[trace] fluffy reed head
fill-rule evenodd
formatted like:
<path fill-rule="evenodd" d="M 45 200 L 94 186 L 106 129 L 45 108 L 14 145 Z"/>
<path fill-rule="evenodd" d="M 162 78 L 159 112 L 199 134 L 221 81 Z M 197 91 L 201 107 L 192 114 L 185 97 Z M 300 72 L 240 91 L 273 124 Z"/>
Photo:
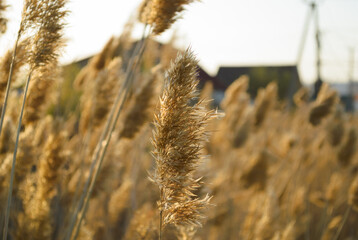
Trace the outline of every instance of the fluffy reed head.
<path fill-rule="evenodd" d="M 340 190 L 342 189 L 343 183 L 343 179 L 341 175 L 337 173 L 334 173 L 331 177 L 325 193 L 325 198 L 328 202 L 329 203 L 333 205 L 340 195 Z"/>
<path fill-rule="evenodd" d="M 293 98 L 295 104 L 299 107 L 300 107 L 307 103 L 309 99 L 309 90 L 307 88 L 303 87 L 296 92 Z"/>
<path fill-rule="evenodd" d="M 247 132 L 249 129 L 250 124 L 249 113 L 249 107 L 250 97 L 247 92 L 249 78 L 246 76 L 242 76 L 231 84 L 225 92 L 225 97 L 221 103 L 221 107 L 225 110 L 225 115 L 224 120 L 222 123 L 222 134 L 221 138 L 227 140 L 231 143 L 233 147 L 237 148 L 241 146 L 246 140 L 248 136 Z"/>
<path fill-rule="evenodd" d="M 92 80 L 97 78 L 99 74 L 102 70 L 106 70 L 106 67 L 110 68 L 110 64 L 111 65 L 115 64 L 112 62 L 117 61 L 115 62 L 121 61 L 120 58 L 115 59 L 115 51 L 117 47 L 118 49 L 117 43 L 118 45 L 118 40 L 113 37 L 108 40 L 108 41 L 100 52 L 89 60 L 88 64 L 82 69 L 76 77 L 74 82 L 75 88 L 82 90 L 88 89 L 88 85 Z M 117 69 L 120 69 L 119 65 Z"/>
<path fill-rule="evenodd" d="M 29 39 L 25 39 L 19 43 L 17 47 L 16 53 L 16 57 L 13 64 L 13 69 L 12 78 L 15 83 L 18 73 L 19 73 L 22 66 L 25 65 L 28 59 L 27 47 L 30 43 Z M 2 101 L 5 91 L 9 75 L 9 71 L 12 60 L 13 53 L 13 49 L 7 51 L 5 55 L 1 58 L 0 63 L 0 97 L 1 101 Z"/>
<path fill-rule="evenodd" d="M 150 118 L 153 115 L 154 99 L 158 95 L 156 89 L 158 73 L 155 71 L 159 71 L 159 67 L 158 69 L 154 69 L 153 73 L 149 80 L 144 84 L 138 92 L 134 94 L 134 97 L 130 103 L 129 107 L 125 113 L 123 124 L 123 127 L 118 136 L 126 138 L 131 139 L 139 132 L 142 127 Z"/>
<path fill-rule="evenodd" d="M 278 87 L 276 82 L 270 82 L 264 90 L 260 89 L 258 93 L 258 95 L 255 101 L 254 119 L 254 123 L 255 127 L 259 127 L 264 121 L 266 117 L 267 114 L 277 98 L 277 95 Z"/>
<path fill-rule="evenodd" d="M 336 112 L 333 118 L 328 122 L 327 127 L 327 138 L 329 143 L 333 146 L 338 146 L 343 138 L 344 134 L 344 123 L 345 123 L 342 117 L 344 109 L 337 107 Z"/>
<path fill-rule="evenodd" d="M 156 225 L 154 220 L 156 216 L 156 211 L 152 208 L 150 204 L 146 204 L 140 208 L 135 212 L 125 236 L 124 239 L 127 240 L 139 239 L 144 240 L 158 239 L 157 229 L 157 225 Z"/>
<path fill-rule="evenodd" d="M 33 123 L 37 121 L 42 117 L 44 113 L 43 108 L 51 101 L 48 101 L 51 95 L 51 88 L 56 79 L 56 66 L 50 65 L 42 67 L 36 69 L 33 75 L 32 80 L 30 84 L 29 91 L 29 95 L 27 99 L 26 110 L 23 121 L 24 125 L 28 124 Z"/>
<path fill-rule="evenodd" d="M 227 109 L 232 105 L 234 105 L 237 103 L 240 96 L 242 94 L 246 92 L 248 88 L 249 80 L 248 76 L 244 75 L 234 81 L 227 89 L 225 92 L 225 96 L 221 103 L 221 107 L 226 110 Z"/>
<path fill-rule="evenodd" d="M 22 13 L 22 17 L 20 25 L 19 34 L 20 35 L 22 34 L 29 29 L 34 27 L 39 25 L 38 24 L 39 20 L 43 17 L 43 12 L 42 10 L 44 6 L 45 1 L 37 0 L 25 0 Z"/>
<path fill-rule="evenodd" d="M 351 206 L 357 211 L 358 211 L 358 177 L 356 177 L 353 181 L 349 189 L 348 201 Z"/>
<path fill-rule="evenodd" d="M 170 28 L 170 27 L 178 18 L 178 14 L 184 10 L 184 5 L 189 4 L 195 0 L 144 0 L 141 4 L 139 11 L 139 20 L 144 23 L 149 25 L 152 27 L 152 31 L 154 35 L 158 35 Z"/>
<path fill-rule="evenodd" d="M 193 175 L 201 159 L 200 152 L 203 147 L 203 141 L 207 138 L 205 128 L 207 122 L 212 116 L 212 112 L 207 112 L 200 102 L 190 106 L 190 101 L 197 96 L 196 88 L 198 83 L 196 76 L 196 72 L 197 62 L 190 50 L 186 50 L 183 54 L 179 55 L 167 73 L 167 77 L 163 93 L 160 99 L 160 111 L 155 117 L 155 126 L 154 135 L 152 141 L 154 148 L 153 154 L 156 161 L 156 167 L 153 180 L 159 187 L 161 194 L 160 208 L 163 213 L 164 225 L 171 223 L 177 225 L 200 225 L 199 221 L 202 216 L 200 210 L 207 206 L 210 198 L 206 197 L 202 199 L 197 198 L 193 192 L 200 187 L 200 179 L 195 179 Z"/>
<path fill-rule="evenodd" d="M 267 153 L 263 150 L 261 153 L 253 157 L 248 163 L 245 167 L 241 176 L 240 179 L 243 183 L 245 187 L 249 187 L 252 186 L 256 187 L 261 190 L 265 188 L 267 179 L 268 177 L 268 172 Z"/>
<path fill-rule="evenodd" d="M 40 194 L 43 198 L 48 198 L 52 197 L 56 189 L 56 185 L 58 182 L 60 176 L 59 172 L 61 167 L 64 162 L 65 158 L 65 153 L 63 150 L 63 145 L 66 139 L 66 136 L 63 132 L 62 133 L 50 135 L 44 148 L 43 156 L 41 158 L 39 165 L 39 177 L 40 175 L 38 186 L 38 190 Z"/>
<path fill-rule="evenodd" d="M 68 13 L 65 9 L 65 5 L 67 2 L 67 0 L 54 0 L 52 1 L 49 0 L 45 1 L 41 1 L 42 6 L 39 10 L 41 18 L 37 20 L 39 25 L 38 31 L 34 37 L 33 41 L 33 45 L 29 60 L 32 68 L 36 68 L 40 66 L 43 66 L 51 62 L 55 63 L 57 60 L 59 53 L 58 54 L 59 48 L 63 46 L 63 42 L 62 38 L 64 25 L 63 20 Z"/>
<path fill-rule="evenodd" d="M 94 99 L 93 114 L 92 119 L 95 126 L 102 124 L 106 117 L 109 112 L 114 100 L 116 92 L 120 84 L 120 78 L 122 62 L 120 58 L 115 58 L 107 65 L 109 66 L 99 72 L 95 80 L 94 93 L 94 98 L 92 95 L 93 101 Z"/>
<path fill-rule="evenodd" d="M 338 101 L 337 93 L 334 91 L 330 90 L 328 85 L 324 84 L 321 88 L 321 89 L 317 98 L 313 106 L 310 111 L 309 116 L 309 122 L 313 125 L 315 126 L 320 124 L 322 119 L 329 115 L 334 107 Z"/>
<path fill-rule="evenodd" d="M 356 151 L 357 139 L 357 130 L 353 127 L 352 126 L 349 130 L 345 141 L 343 142 L 338 151 L 338 159 L 340 163 L 344 166 L 348 166 L 350 162 Z"/>
<path fill-rule="evenodd" d="M 2 33 L 2 34 L 6 32 L 7 26 L 7 19 L 3 16 L 3 12 L 7 9 L 7 5 L 6 5 L 4 0 L 0 0 L 0 33 Z"/>

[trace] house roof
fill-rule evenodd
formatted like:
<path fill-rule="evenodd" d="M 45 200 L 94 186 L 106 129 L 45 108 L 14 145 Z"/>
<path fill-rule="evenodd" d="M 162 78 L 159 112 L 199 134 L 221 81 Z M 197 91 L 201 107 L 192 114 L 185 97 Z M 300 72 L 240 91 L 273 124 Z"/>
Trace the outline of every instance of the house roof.
<path fill-rule="evenodd" d="M 223 66 L 219 68 L 218 72 L 216 77 L 219 79 L 226 88 L 234 81 L 239 77 L 242 75 L 250 75 L 251 71 L 254 69 L 264 68 L 268 70 L 279 71 L 288 71 L 298 76 L 298 73 L 297 66 L 293 65 L 286 65 L 270 66 L 266 66 L 262 65 L 264 66 Z"/>

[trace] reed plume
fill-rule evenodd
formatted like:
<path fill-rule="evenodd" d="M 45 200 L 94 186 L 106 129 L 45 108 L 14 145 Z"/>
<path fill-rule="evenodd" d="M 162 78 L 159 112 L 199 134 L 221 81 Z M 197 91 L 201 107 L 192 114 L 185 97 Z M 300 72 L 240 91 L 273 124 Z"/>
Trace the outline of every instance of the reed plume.
<path fill-rule="evenodd" d="M 357 139 L 357 130 L 353 127 L 352 126 L 349 130 L 345 141 L 343 142 L 338 151 L 338 161 L 344 166 L 348 166 L 350 162 L 356 151 Z"/>
<path fill-rule="evenodd" d="M 341 175 L 337 173 L 334 173 L 330 178 L 330 180 L 327 189 L 325 193 L 325 198 L 328 202 L 330 204 L 333 206 L 333 205 L 340 195 L 340 190 L 342 189 L 343 183 L 343 179 Z"/>
<path fill-rule="evenodd" d="M 4 103 L 2 108 L 0 124 L 0 135 L 1 133 L 5 116 L 10 87 L 12 80 L 13 72 L 15 67 L 15 63 L 17 55 L 17 50 L 20 40 L 22 36 L 26 31 L 39 25 L 39 21 L 46 17 L 43 14 L 42 8 L 43 8 L 45 1 L 31 0 L 24 0 L 24 7 L 22 12 L 22 16 L 17 36 L 11 58 L 10 68 L 9 68 L 4 100 Z M 27 59 L 28 61 L 31 59 Z"/>
<path fill-rule="evenodd" d="M 14 52 L 16 50 L 12 49 L 7 51 L 5 55 L 1 58 L 0 65 L 0 100 L 2 101 L 4 98 L 6 88 L 8 79 L 10 74 L 9 70 L 11 66 Z M 16 59 L 14 59 L 13 67 L 12 72 L 12 77 L 16 82 L 16 78 L 22 66 L 26 64 L 28 58 L 27 47 L 30 42 L 29 39 L 25 39 L 18 44 L 16 51 Z"/>
<path fill-rule="evenodd" d="M 126 240 L 147 240 L 158 239 L 157 228 L 156 224 L 155 226 L 153 219 L 154 220 L 156 216 L 156 212 L 150 204 L 145 204 L 135 212 L 133 218 L 132 218 L 130 223 L 129 228 L 124 238 Z"/>
<path fill-rule="evenodd" d="M 328 142 L 333 146 L 338 146 L 341 142 L 344 136 L 344 122 L 345 124 L 343 117 L 343 109 L 337 107 L 336 112 L 332 120 L 331 118 L 327 125 L 327 132 Z"/>
<path fill-rule="evenodd" d="M 33 39 L 33 45 L 32 50 L 30 54 L 29 61 L 31 65 L 32 69 L 34 69 L 40 66 L 43 66 L 49 63 L 56 64 L 59 55 L 59 51 L 64 43 L 62 39 L 64 26 L 63 19 L 69 13 L 65 9 L 65 5 L 68 0 L 55 0 L 51 1 L 47 0 L 40 3 L 44 5 L 42 9 L 43 10 L 41 19 L 39 19 L 39 26 L 38 30 Z"/>
<path fill-rule="evenodd" d="M 4 15 L 4 13 L 6 10 L 8 6 L 6 5 L 5 0 L 0 0 L 0 33 L 3 34 L 6 32 L 7 28 L 7 20 Z"/>
<path fill-rule="evenodd" d="M 30 71 L 26 81 L 20 113 L 18 123 L 15 144 L 15 148 L 13 156 L 13 164 L 11 170 L 11 175 L 8 195 L 7 204 L 5 212 L 5 219 L 3 239 L 5 240 L 7 237 L 10 212 L 12 197 L 13 184 L 14 180 L 16 161 L 17 151 L 25 104 L 30 81 L 33 71 L 49 63 L 56 64 L 58 55 L 59 48 L 63 45 L 62 36 L 63 26 L 64 28 L 63 18 L 66 16 L 67 12 L 64 8 L 67 0 L 57 0 L 49 1 L 51 0 L 42 1 L 30 0 L 25 2 L 24 12 L 29 7 L 35 7 L 31 13 L 22 17 L 33 16 L 36 21 L 34 23 L 38 24 L 37 32 L 33 38 L 32 46 L 29 55 Z M 23 20 L 20 25 L 20 29 L 18 35 L 18 41 L 21 30 L 24 30 Z M 1 129 L 5 111 L 2 112 Z M 10 78 L 9 76 L 7 90 L 9 86 Z M 39 6 L 39 10 L 35 8 Z M 29 22 L 33 21 L 30 18 Z M 15 45 L 17 46 L 17 41 Z M 13 57 L 14 60 L 15 53 Z"/>
<path fill-rule="evenodd" d="M 23 199 L 24 205 L 24 214 L 21 224 L 24 235 L 32 236 L 35 239 L 51 239 L 55 226 L 51 204 L 53 199 L 57 194 L 57 189 L 59 181 L 61 167 L 64 161 L 64 156 L 63 145 L 65 136 L 62 132 L 58 134 L 50 136 L 44 148 L 44 151 L 40 159 L 38 166 L 38 173 L 34 179 L 34 186 L 36 186 L 34 190 L 33 196 L 27 196 Z"/>
<path fill-rule="evenodd" d="M 244 95 L 248 88 L 249 80 L 248 76 L 247 75 L 243 75 L 237 79 L 226 89 L 224 98 L 221 103 L 221 107 L 229 112 L 231 111 L 227 108 L 229 108 L 236 105 L 239 100 L 241 95 Z M 245 95 L 246 98 L 249 95 Z"/>
<path fill-rule="evenodd" d="M 358 177 L 355 177 L 355 178 L 351 184 L 349 189 L 348 202 L 353 208 L 356 211 L 358 211 Z"/>
<path fill-rule="evenodd" d="M 254 186 L 258 188 L 259 190 L 263 190 L 265 188 L 268 176 L 268 169 L 267 156 L 266 152 L 262 151 L 262 152 L 252 158 L 245 167 L 242 174 L 240 180 L 244 183 L 245 187 Z"/>
<path fill-rule="evenodd" d="M 324 240 L 329 240 L 333 239 L 334 235 L 334 233 L 338 230 L 336 230 L 339 226 L 342 220 L 342 216 L 337 216 L 333 218 L 332 218 L 329 223 L 323 234 L 323 235 L 321 239 Z"/>
<path fill-rule="evenodd" d="M 193 175 L 199 164 L 201 159 L 200 152 L 203 147 L 203 141 L 207 139 L 207 134 L 204 130 L 208 120 L 212 117 L 212 112 L 208 112 L 200 102 L 190 106 L 190 101 L 198 96 L 196 89 L 198 82 L 196 78 L 196 70 L 197 62 L 188 48 L 183 54 L 179 55 L 167 73 L 167 77 L 163 93 L 160 99 L 160 111 L 155 117 L 155 128 L 152 141 L 154 148 L 153 154 L 156 161 L 156 168 L 152 179 L 158 185 L 160 192 L 160 199 L 159 203 L 160 215 L 160 229 L 167 224 L 173 224 L 177 226 L 191 225 L 196 226 L 200 225 L 200 219 L 204 216 L 199 212 L 208 206 L 210 197 L 206 196 L 200 200 L 193 192 L 201 186 L 200 178 L 196 180 Z"/>
<path fill-rule="evenodd" d="M 309 116 L 309 122 L 314 126 L 316 126 L 320 124 L 322 119 L 329 115 L 337 102 L 338 100 L 337 93 L 334 91 L 330 90 L 328 84 L 324 84 L 321 88 L 321 89 L 315 102 L 310 111 Z"/>
<path fill-rule="evenodd" d="M 154 105 L 154 98 L 157 94 L 156 93 L 157 77 L 158 73 L 154 72 L 150 78 L 135 95 L 131 102 L 130 102 L 127 110 L 124 115 L 123 125 L 122 129 L 119 134 L 119 138 L 120 137 L 131 139 L 139 132 L 142 127 L 150 118 Z"/>
<path fill-rule="evenodd" d="M 42 117 L 44 113 L 44 109 L 49 102 L 51 94 L 51 88 L 56 79 L 56 66 L 51 65 L 47 65 L 36 70 L 33 75 L 33 79 L 29 87 L 29 95 L 27 99 L 26 110 L 23 121 L 25 125 L 36 122 Z"/>
<path fill-rule="evenodd" d="M 18 32 L 18 38 L 20 38 L 24 33 L 30 29 L 31 29 L 35 28 L 39 26 L 40 19 L 44 17 L 44 13 L 43 9 L 45 5 L 45 1 L 35 0 L 25 0 L 23 8 L 22 14 L 19 31 Z"/>
<path fill-rule="evenodd" d="M 232 83 L 225 92 L 225 97 L 221 103 L 221 107 L 225 110 L 225 116 L 222 122 L 222 134 L 221 139 L 224 140 L 229 141 L 230 145 L 234 147 L 234 148 L 238 148 L 244 144 L 248 137 L 248 133 L 250 129 L 251 125 L 251 120 L 249 108 L 250 97 L 246 91 L 248 87 L 249 82 L 249 78 L 245 75 L 239 78 Z"/>
<path fill-rule="evenodd" d="M 297 105 L 295 106 L 301 107 L 307 103 L 309 99 L 309 90 L 307 88 L 303 87 L 296 92 L 293 98 L 294 102 Z"/>
<path fill-rule="evenodd" d="M 35 131 L 34 127 L 29 127 L 25 129 L 25 131 L 21 133 L 19 141 L 19 145 L 17 157 L 17 162 L 15 170 L 15 187 L 19 186 L 20 183 L 25 180 L 28 175 L 31 171 L 31 169 L 36 163 L 36 161 L 38 157 L 38 152 L 36 148 L 34 147 L 33 142 L 33 136 L 35 132 Z"/>
<path fill-rule="evenodd" d="M 63 145 L 66 140 L 66 133 L 59 133 L 55 135 L 55 134 L 50 135 L 44 147 L 44 151 L 39 164 L 38 171 L 39 178 L 37 186 L 38 188 L 38 193 L 41 198 L 44 199 L 52 198 L 56 193 L 56 184 L 58 184 L 60 177 L 60 172 L 62 164 L 64 163 L 66 151 L 64 149 Z"/>
<path fill-rule="evenodd" d="M 124 181 L 118 188 L 114 190 L 110 197 L 108 205 L 109 219 L 112 225 L 115 225 L 118 221 L 122 212 L 126 209 L 128 208 L 130 197 L 130 191 L 132 188 L 133 183 L 129 180 L 124 180 Z"/>
<path fill-rule="evenodd" d="M 102 124 L 106 118 L 114 101 L 116 92 L 120 84 L 120 78 L 122 62 L 120 58 L 114 58 L 108 65 L 105 69 L 99 72 L 95 80 L 94 97 L 93 96 L 94 102 L 94 106 L 90 106 L 93 108 L 93 113 L 91 117 L 93 122 L 96 127 Z"/>
<path fill-rule="evenodd" d="M 273 82 L 271 82 L 265 89 L 265 90 L 260 89 L 258 93 L 258 95 L 255 101 L 254 120 L 254 126 L 257 127 L 261 126 L 261 125 L 264 121 L 270 109 L 274 104 L 277 97 L 277 83 Z"/>
<path fill-rule="evenodd" d="M 195 1 L 193 0 L 143 0 L 139 8 L 139 20 L 144 23 L 149 25 L 152 27 L 152 31 L 154 35 L 158 35 L 170 28 L 170 27 L 178 18 L 178 14 L 184 10 L 184 6 Z"/>
<path fill-rule="evenodd" d="M 88 64 L 83 68 L 81 70 L 77 75 L 74 81 L 74 86 L 78 89 L 83 90 L 87 90 L 89 84 L 91 84 L 92 83 L 88 81 L 93 81 L 93 79 L 96 79 L 102 70 L 105 70 L 105 67 L 109 65 L 110 64 L 115 65 L 114 62 L 116 61 L 117 63 L 121 62 L 121 59 L 119 58 L 116 60 L 114 60 L 114 53 L 113 51 L 116 47 L 116 40 L 113 36 L 105 45 L 101 51 L 89 60 Z"/>

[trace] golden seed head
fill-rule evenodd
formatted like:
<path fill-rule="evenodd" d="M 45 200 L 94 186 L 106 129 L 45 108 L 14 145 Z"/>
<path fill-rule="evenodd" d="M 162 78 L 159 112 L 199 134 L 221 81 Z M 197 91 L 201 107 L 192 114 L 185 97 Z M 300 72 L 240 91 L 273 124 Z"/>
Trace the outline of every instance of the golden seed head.
<path fill-rule="evenodd" d="M 358 211 L 358 177 L 356 177 L 353 181 L 349 189 L 348 202 L 353 208 L 354 210 Z"/>
<path fill-rule="evenodd" d="M 2 34 L 6 32 L 7 28 L 7 19 L 3 16 L 3 12 L 6 11 L 6 10 L 8 6 L 6 5 L 4 0 L 0 0 L 0 33 Z"/>
<path fill-rule="evenodd" d="M 197 62 L 190 50 L 186 50 L 184 53 L 178 56 L 175 62 L 168 71 L 163 93 L 160 99 L 160 111 L 155 117 L 154 123 L 155 127 L 154 135 L 152 141 L 154 148 L 153 154 L 156 160 L 156 169 L 152 180 L 158 185 L 161 192 L 161 200 L 159 207 L 163 212 L 164 225 L 170 223 L 177 225 L 199 225 L 199 221 L 202 215 L 199 211 L 207 206 L 210 198 L 206 197 L 202 199 L 196 198 L 193 192 L 200 187 L 200 179 L 195 179 L 193 174 L 200 162 L 200 152 L 203 147 L 203 143 L 206 139 L 205 125 L 212 116 L 212 112 L 208 112 L 200 102 L 190 106 L 190 101 L 198 96 L 196 89 L 198 82 L 196 78 L 196 72 Z"/>
<path fill-rule="evenodd" d="M 67 3 L 67 0 L 46 0 L 39 3 L 39 8 L 35 10 L 39 12 L 35 22 L 37 27 L 37 31 L 33 39 L 33 43 L 32 50 L 30 54 L 30 62 L 32 69 L 45 65 L 51 62 L 56 64 L 59 53 L 59 49 L 65 44 L 62 38 L 64 25 L 63 20 L 68 12 L 65 8 L 65 4 Z"/>
<path fill-rule="evenodd" d="M 149 25 L 152 27 L 152 31 L 154 35 L 158 35 L 170 28 L 170 27 L 178 18 L 178 14 L 184 10 L 184 6 L 194 1 L 195 0 L 144 0 L 139 8 L 139 20 L 144 23 Z"/>
<path fill-rule="evenodd" d="M 313 125 L 315 126 L 320 124 L 322 119 L 328 116 L 338 101 L 338 97 L 336 92 L 329 89 L 329 88 L 328 84 L 324 84 L 321 88 L 321 89 L 315 102 L 313 105 L 309 114 L 309 122 Z"/>

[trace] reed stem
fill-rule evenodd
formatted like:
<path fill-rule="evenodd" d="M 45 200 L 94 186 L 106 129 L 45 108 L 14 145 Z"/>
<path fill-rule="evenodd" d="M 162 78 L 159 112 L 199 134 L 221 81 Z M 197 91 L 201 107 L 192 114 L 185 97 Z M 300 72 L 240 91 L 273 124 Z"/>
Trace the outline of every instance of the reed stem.
<path fill-rule="evenodd" d="M 15 168 L 17 152 L 19 140 L 19 136 L 20 134 L 23 116 L 24 109 L 28 90 L 29 84 L 32 74 L 33 71 L 31 70 L 28 76 L 25 87 L 20 115 L 17 129 L 15 147 L 13 155 L 12 165 L 10 178 L 9 189 L 6 208 L 5 213 L 5 222 L 3 236 L 3 240 L 7 239 L 10 212 L 12 197 L 13 185 L 15 172 Z"/>
<path fill-rule="evenodd" d="M 334 240 L 338 240 L 339 237 L 345 224 L 347 221 L 351 211 L 352 207 L 351 205 L 350 205 L 345 212 L 342 223 L 340 224 L 339 228 L 336 233 L 333 239 Z"/>
<path fill-rule="evenodd" d="M 18 44 L 20 37 L 20 33 L 19 31 L 15 44 L 14 49 L 10 66 L 9 74 L 7 84 L 5 93 L 4 102 L 2 109 L 1 115 L 0 126 L 0 136 L 2 132 L 3 123 L 4 121 L 7 104 L 8 97 L 11 83 L 15 61 Z"/>
<path fill-rule="evenodd" d="M 159 240 L 162 240 L 162 236 L 163 222 L 163 211 L 162 207 L 163 199 L 163 189 L 161 189 L 160 194 L 160 204 L 161 202 L 160 210 L 160 214 L 159 218 L 160 216 L 159 223 Z"/>
<path fill-rule="evenodd" d="M 89 200 L 91 194 L 100 169 L 108 146 L 111 138 L 111 136 L 120 113 L 123 107 L 131 86 L 133 74 L 136 68 L 138 63 L 142 56 L 144 50 L 145 42 L 145 32 L 146 28 L 145 26 L 143 33 L 142 39 L 137 45 L 135 49 L 132 54 L 131 58 L 126 70 L 126 75 L 124 83 L 117 95 L 104 129 L 101 135 L 95 151 L 90 170 L 90 174 L 86 181 L 84 189 L 82 194 L 77 208 L 75 212 L 72 216 L 68 232 L 65 239 L 67 240 L 71 239 L 76 239 L 78 235 L 81 224 L 88 206 Z M 81 214 L 79 220 L 78 224 L 76 224 L 77 216 L 79 212 Z M 71 237 L 75 227 L 75 233 L 73 238 Z M 138 62 L 134 59 L 138 54 Z M 98 162 L 98 166 L 96 169 L 95 167 Z M 113 120 L 114 115 L 115 119 Z"/>

